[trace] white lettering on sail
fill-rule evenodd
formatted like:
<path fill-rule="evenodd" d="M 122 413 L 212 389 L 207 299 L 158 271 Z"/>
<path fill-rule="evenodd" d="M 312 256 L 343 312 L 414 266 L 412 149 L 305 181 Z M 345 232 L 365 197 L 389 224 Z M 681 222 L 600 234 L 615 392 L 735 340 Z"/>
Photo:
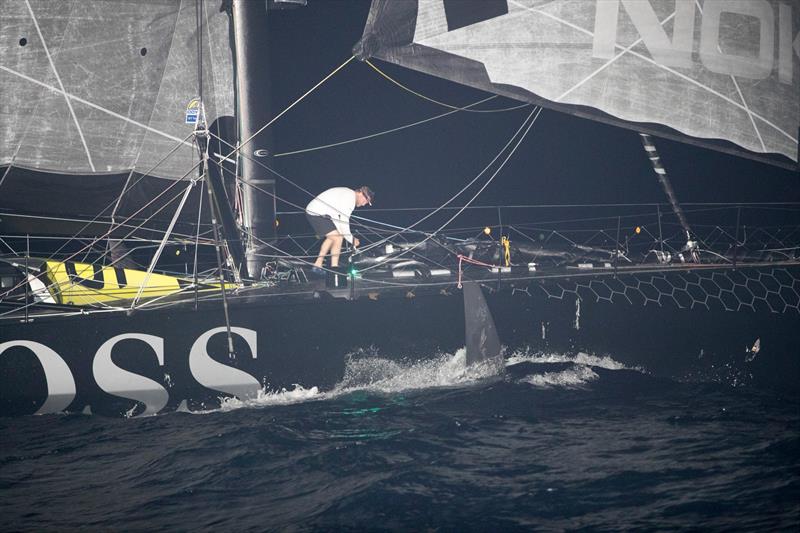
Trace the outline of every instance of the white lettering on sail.
<path fill-rule="evenodd" d="M 210 330 L 201 335 L 194 343 L 190 351 L 189 360 L 190 371 L 196 380 L 205 387 L 232 395 L 242 399 L 255 397 L 261 388 L 259 381 L 246 372 L 227 366 L 212 359 L 207 350 L 207 343 L 213 335 L 227 331 L 225 327 L 218 327 Z M 253 358 L 257 358 L 257 331 L 239 327 L 231 327 L 232 333 L 239 335 L 247 342 Z"/>
<path fill-rule="evenodd" d="M 74 399 L 76 394 L 76 387 L 72 373 L 64 360 L 52 349 L 37 342 L 19 340 L 0 343 L 0 355 L 8 349 L 15 347 L 23 347 L 29 349 L 36 356 L 44 371 L 48 392 L 47 400 L 35 414 L 57 413 L 67 408 Z"/>
<path fill-rule="evenodd" d="M 713 72 L 762 80 L 770 75 L 774 62 L 774 15 L 771 7 L 766 0 L 707 0 L 704 5 L 700 50 L 700 57 L 703 64 L 707 69 Z M 758 49 L 754 55 L 735 55 L 722 52 L 719 48 L 719 27 L 722 13 L 732 13 L 757 18 L 760 25 L 760 40 Z"/>
<path fill-rule="evenodd" d="M 793 80 L 792 45 L 791 41 L 792 23 L 792 7 L 782 2 L 779 6 L 779 56 L 778 60 L 779 70 L 779 80 L 783 83 L 791 84 Z M 798 43 L 800 43 L 800 34 L 798 34 Z M 800 56 L 800 50 L 797 55 Z"/>
<path fill-rule="evenodd" d="M 146 334 L 129 333 L 118 335 L 108 340 L 97 350 L 93 363 L 93 375 L 99 387 L 107 393 L 124 398 L 142 402 L 145 406 L 145 411 L 140 415 L 150 415 L 158 413 L 167 404 L 169 397 L 167 390 L 158 383 L 150 379 L 121 368 L 114 364 L 111 357 L 113 347 L 122 340 L 138 340 L 147 344 L 155 353 L 159 366 L 164 366 L 164 338 Z"/>
<path fill-rule="evenodd" d="M 442 0 L 419 0 L 418 4 L 417 17 L 415 28 L 414 42 L 418 42 L 423 40 L 432 35 L 436 35 L 448 30 L 444 4 Z"/>
<path fill-rule="evenodd" d="M 621 1 L 654 60 L 662 65 L 674 67 L 691 67 L 695 12 L 694 0 L 676 0 L 676 10 L 673 28 L 673 38 L 671 42 L 658 19 L 649 1 L 637 0 L 603 0 L 597 2 L 593 47 L 593 57 L 611 60 L 615 54 L 619 8 Z"/>
<path fill-rule="evenodd" d="M 776 63 L 775 50 L 775 11 L 767 0 L 706 0 L 700 13 L 702 18 L 699 48 L 699 56 L 703 66 L 714 73 L 757 79 L 764 79 L 770 76 Z M 597 0 L 596 7 L 592 56 L 601 59 L 613 59 L 618 52 L 617 48 L 619 9 L 622 5 L 655 62 L 664 66 L 692 68 L 693 62 L 692 57 L 696 8 L 695 0 L 675 0 L 675 9 L 671 42 L 654 10 L 650 0 Z M 734 53 L 720 48 L 720 22 L 724 12 L 755 19 L 759 26 L 759 40 L 751 43 L 751 49 Z M 792 43 L 792 5 L 778 2 L 778 42 L 777 61 L 779 82 L 790 84 L 793 80 L 793 67 L 792 48 L 800 57 L 800 33 Z"/>

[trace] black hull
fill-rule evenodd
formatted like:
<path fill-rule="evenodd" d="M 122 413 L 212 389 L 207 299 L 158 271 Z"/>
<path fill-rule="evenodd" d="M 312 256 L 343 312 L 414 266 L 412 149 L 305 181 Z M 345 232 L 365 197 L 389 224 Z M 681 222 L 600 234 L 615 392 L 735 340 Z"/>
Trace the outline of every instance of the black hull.
<path fill-rule="evenodd" d="M 352 354 L 410 361 L 463 348 L 465 339 L 462 292 L 450 287 L 435 294 L 370 298 L 365 295 L 354 301 L 327 297 L 294 301 L 261 299 L 232 303 L 230 313 L 235 355 L 229 356 L 224 314 L 220 303 L 208 302 L 197 310 L 190 306 L 147 311 L 35 318 L 27 323 L 5 321 L 0 332 L 0 415 L 12 415 L 51 412 L 90 412 L 116 416 L 176 410 L 185 401 L 190 410 L 215 408 L 225 396 L 249 397 L 258 390 L 277 391 L 297 385 L 329 390 L 342 380 L 348 359 Z M 487 299 L 507 354 L 522 350 L 547 353 L 589 353 L 609 356 L 626 365 L 639 367 L 660 376 L 725 381 L 735 385 L 752 385 L 796 391 L 800 376 L 800 323 L 795 307 L 780 314 L 757 308 L 734 312 L 712 305 L 680 310 L 672 300 L 637 302 L 618 294 L 606 302 L 584 286 L 578 290 L 580 305 L 574 293 L 560 292 L 569 283 L 533 284 L 525 291 L 502 286 L 498 292 L 485 283 Z M 760 338 L 760 354 L 748 351 Z"/>

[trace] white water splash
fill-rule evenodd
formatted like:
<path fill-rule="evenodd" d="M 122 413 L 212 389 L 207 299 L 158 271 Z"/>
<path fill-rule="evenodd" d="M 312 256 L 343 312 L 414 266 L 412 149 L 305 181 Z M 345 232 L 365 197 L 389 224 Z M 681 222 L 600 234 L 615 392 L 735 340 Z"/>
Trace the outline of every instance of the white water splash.
<path fill-rule="evenodd" d="M 629 367 L 615 360 L 609 356 L 600 356 L 579 352 L 575 354 L 543 353 L 516 352 L 506 360 L 506 366 L 510 366 L 527 362 L 540 364 L 541 363 L 574 363 L 580 365 L 603 368 L 610 370 L 635 370 L 641 372 L 645 371 L 639 367 Z"/>
<path fill-rule="evenodd" d="M 301 385 L 295 384 L 293 389 L 289 390 L 284 388 L 279 391 L 266 391 L 265 389 L 259 390 L 255 398 L 241 399 L 234 397 L 228 397 L 222 398 L 220 408 L 213 411 L 220 411 L 225 412 L 247 407 L 256 407 L 282 405 L 289 405 L 323 398 L 325 394 L 319 392 L 318 387 L 315 386 L 307 389 Z"/>
<path fill-rule="evenodd" d="M 578 388 L 586 384 L 599 378 L 598 374 L 593 371 L 591 367 L 582 365 L 575 365 L 571 368 L 557 372 L 547 372 L 540 374 L 529 375 L 519 381 L 528 383 L 536 387 L 543 388 L 561 387 L 566 388 Z"/>
<path fill-rule="evenodd" d="M 486 361 L 466 366 L 466 351 L 463 347 L 454 354 L 442 354 L 436 358 L 407 363 L 397 362 L 378 357 L 350 358 L 347 363 L 344 378 L 335 388 L 334 392 L 345 393 L 360 390 L 384 393 L 392 393 L 410 390 L 452 386 L 467 384 L 497 375 L 501 370 L 494 361 Z"/>
<path fill-rule="evenodd" d="M 630 367 L 607 356 L 599 356 L 580 352 L 572 354 L 554 353 L 542 353 L 516 352 L 506 362 L 506 366 L 511 366 L 523 363 L 546 364 L 559 364 L 570 363 L 571 367 L 557 371 L 532 374 L 520 379 L 519 383 L 526 383 L 541 388 L 552 388 L 556 387 L 569 388 L 579 388 L 600 378 L 593 368 L 600 368 L 608 370 L 634 370 L 639 372 L 646 373 L 641 367 Z"/>
<path fill-rule="evenodd" d="M 296 385 L 290 390 L 270 391 L 265 388 L 258 392 L 256 398 L 242 399 L 232 397 L 222 398 L 220 408 L 204 411 L 194 411 L 195 415 L 222 411 L 225 412 L 241 408 L 286 405 L 334 398 L 358 391 L 364 391 L 382 394 L 387 394 L 414 390 L 464 385 L 495 376 L 502 370 L 492 360 L 466 366 L 466 351 L 463 347 L 454 354 L 442 354 L 432 359 L 409 362 L 400 362 L 380 357 L 373 350 L 357 352 L 349 355 L 342 380 L 330 391 L 321 392 L 316 386 L 306 388 L 301 385 Z"/>

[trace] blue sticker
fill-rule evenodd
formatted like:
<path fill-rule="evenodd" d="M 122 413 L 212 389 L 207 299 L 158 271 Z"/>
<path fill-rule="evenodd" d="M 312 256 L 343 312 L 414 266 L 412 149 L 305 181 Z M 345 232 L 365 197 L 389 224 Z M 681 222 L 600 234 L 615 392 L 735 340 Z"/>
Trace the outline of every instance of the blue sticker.
<path fill-rule="evenodd" d="M 193 98 L 189 103 L 186 108 L 185 121 L 186 124 L 196 124 L 198 120 L 200 108 L 200 98 Z"/>

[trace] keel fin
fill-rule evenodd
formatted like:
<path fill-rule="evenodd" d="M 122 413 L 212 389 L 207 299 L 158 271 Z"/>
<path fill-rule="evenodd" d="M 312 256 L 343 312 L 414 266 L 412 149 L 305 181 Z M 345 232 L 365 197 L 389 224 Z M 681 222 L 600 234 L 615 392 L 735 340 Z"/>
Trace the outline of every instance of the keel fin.
<path fill-rule="evenodd" d="M 501 357 L 501 347 L 492 316 L 480 287 L 477 282 L 464 282 L 463 287 L 466 342 L 466 361 L 467 365 Z"/>

